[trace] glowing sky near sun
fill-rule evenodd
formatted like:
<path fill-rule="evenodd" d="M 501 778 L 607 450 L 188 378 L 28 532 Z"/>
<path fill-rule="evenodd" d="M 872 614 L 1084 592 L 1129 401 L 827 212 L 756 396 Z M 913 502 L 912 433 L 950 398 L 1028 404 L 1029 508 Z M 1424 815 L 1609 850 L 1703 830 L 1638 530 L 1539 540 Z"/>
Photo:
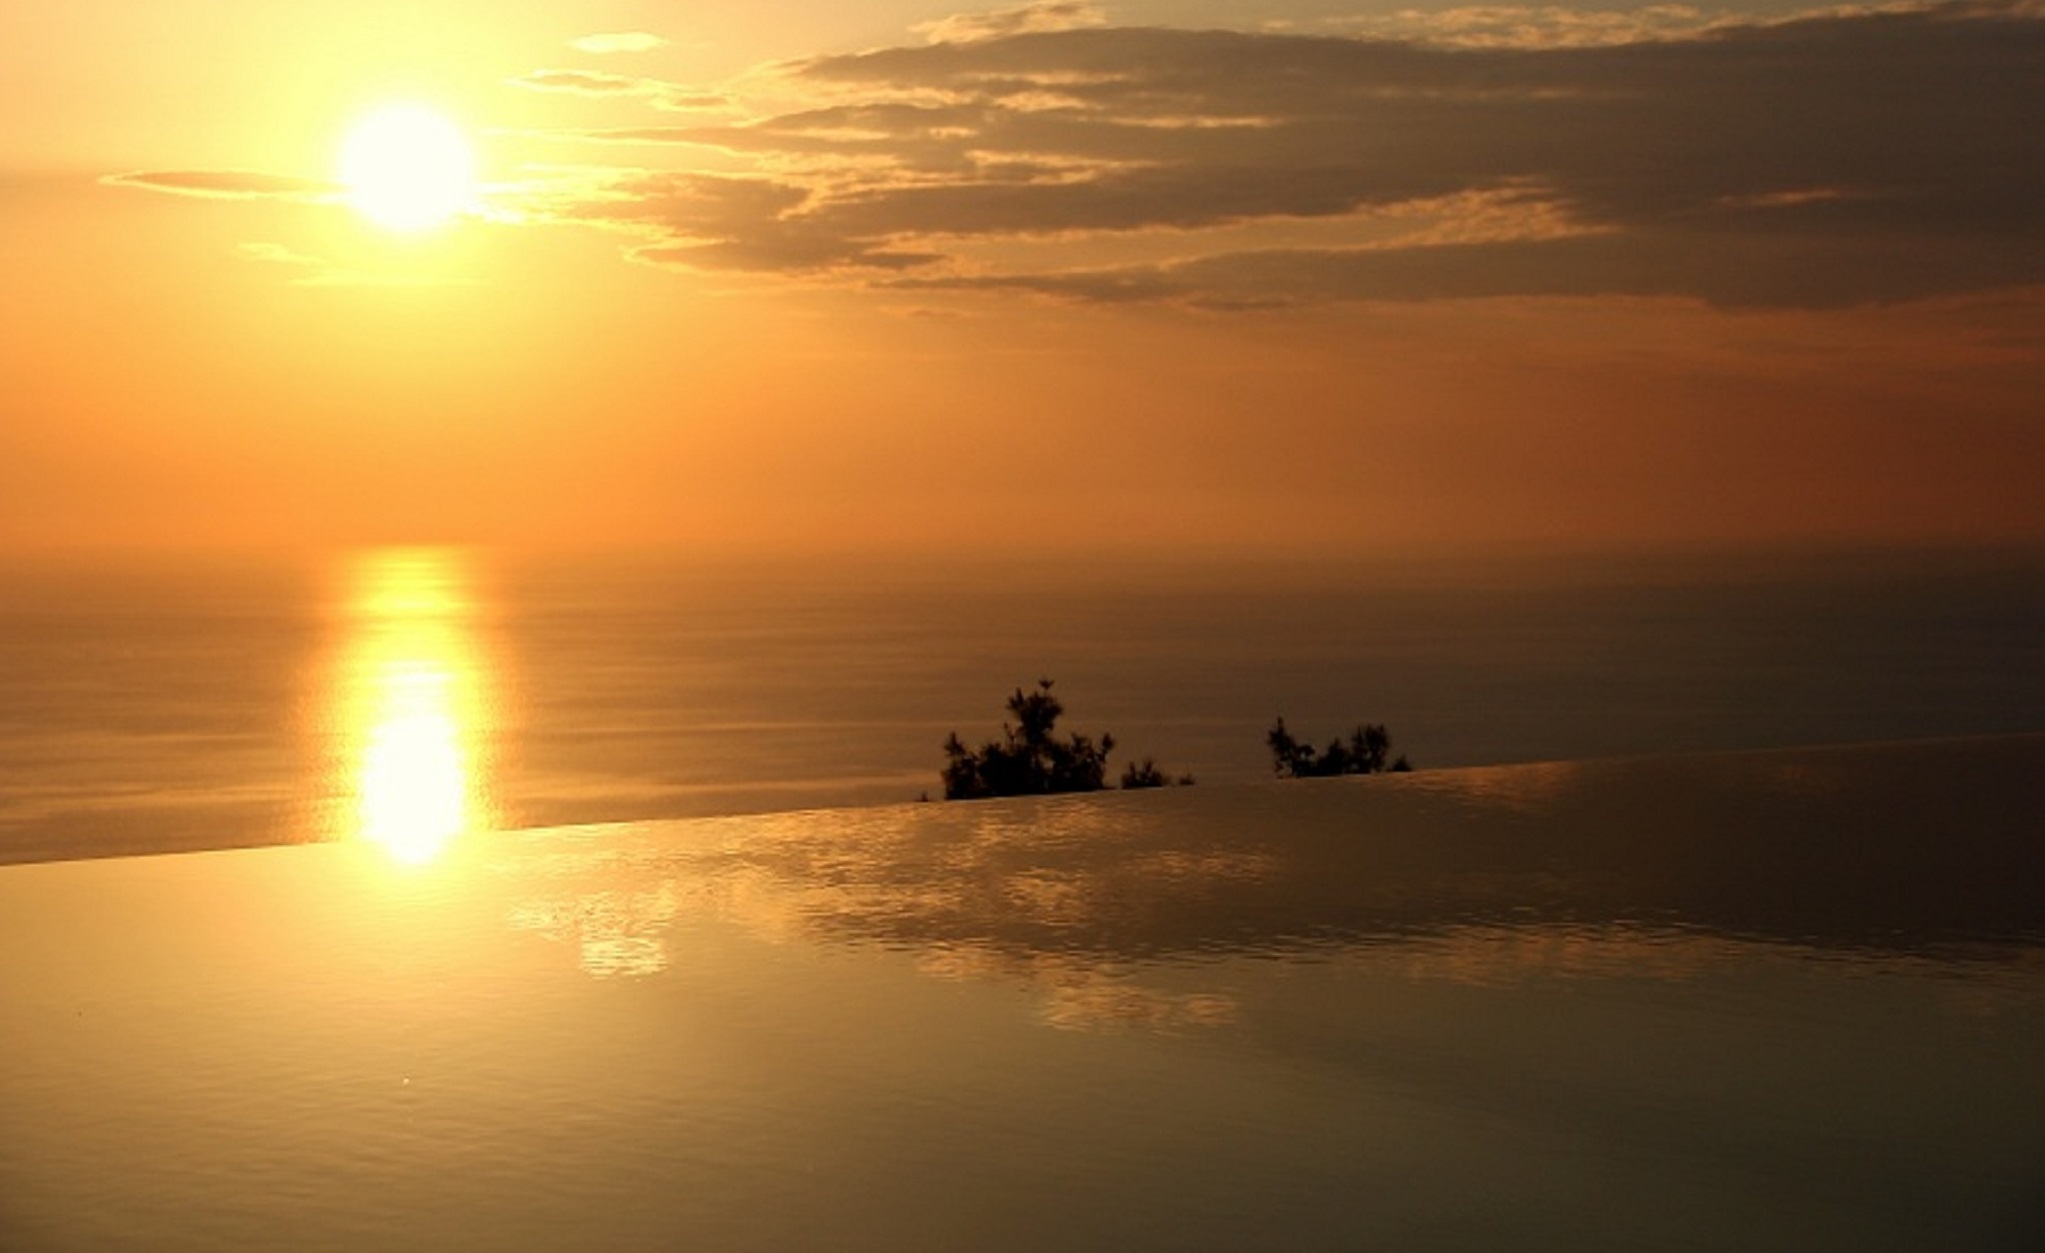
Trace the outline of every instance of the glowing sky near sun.
<path fill-rule="evenodd" d="M 87 1 L 6 8 L 0 108 L 36 122 L 0 136 L 0 546 L 482 541 L 752 548 L 1311 548 L 1347 551 L 2045 539 L 2045 440 L 2034 399 L 2045 392 L 2045 126 L 2045 19 L 2017 3 L 1862 10 L 1375 6 L 1305 0 L 960 8 L 936 4 L 674 7 L 606 0 L 510 11 L 482 0 L 314 8 L 228 0 L 173 7 Z"/>

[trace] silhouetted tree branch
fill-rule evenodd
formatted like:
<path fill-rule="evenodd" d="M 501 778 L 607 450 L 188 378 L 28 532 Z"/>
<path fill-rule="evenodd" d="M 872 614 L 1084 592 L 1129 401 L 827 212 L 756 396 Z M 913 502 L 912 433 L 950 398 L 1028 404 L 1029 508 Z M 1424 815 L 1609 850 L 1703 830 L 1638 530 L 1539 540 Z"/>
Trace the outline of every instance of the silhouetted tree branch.
<path fill-rule="evenodd" d="M 1318 752 L 1310 745 L 1294 740 L 1280 716 L 1267 734 L 1266 743 L 1272 754 L 1274 771 L 1282 776 L 1300 778 L 1410 771 L 1413 767 L 1403 754 L 1386 764 L 1392 740 L 1384 726 L 1376 724 L 1359 724 L 1346 743 L 1339 739 L 1332 740 L 1325 750 Z"/>
<path fill-rule="evenodd" d="M 1154 762 L 1153 758 L 1145 757 L 1141 763 L 1132 763 L 1126 767 L 1119 785 L 1124 789 L 1158 788 L 1171 784 L 1186 786 L 1194 785 L 1195 779 L 1190 773 L 1180 775 L 1175 779 L 1169 778 Z"/>
<path fill-rule="evenodd" d="M 1077 734 L 1062 739 L 1054 733 L 1054 725 L 1065 708 L 1051 692 L 1052 680 L 1042 679 L 1033 692 L 1018 688 L 1005 703 L 1016 723 L 1003 725 L 1003 738 L 970 750 L 953 732 L 943 746 L 948 761 L 941 772 L 946 800 L 1101 790 L 1105 785 L 1107 759 L 1115 744 L 1112 734 L 1103 734 L 1097 744 L 1088 736 Z M 1121 777 L 1122 788 L 1162 787 L 1166 778 L 1147 757 L 1140 766 L 1130 765 Z M 1190 785 L 1190 774 L 1178 781 Z"/>

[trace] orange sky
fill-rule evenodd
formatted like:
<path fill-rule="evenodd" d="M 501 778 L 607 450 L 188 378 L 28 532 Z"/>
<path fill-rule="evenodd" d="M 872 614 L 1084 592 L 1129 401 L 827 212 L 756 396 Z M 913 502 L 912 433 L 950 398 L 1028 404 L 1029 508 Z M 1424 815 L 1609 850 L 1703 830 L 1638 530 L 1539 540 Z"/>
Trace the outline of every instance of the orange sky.
<path fill-rule="evenodd" d="M 171 6 L 76 0 L 61 7 L 0 2 L 0 104 L 14 124 L 0 142 L 0 548 L 441 541 L 794 549 L 1495 549 L 2045 540 L 2045 17 L 1998 4 L 1853 12 L 1374 8 L 1318 3 L 1052 5 L 960 16 L 944 5 L 782 6 L 772 22 L 735 4 L 457 2 L 306 7 L 228 0 Z M 365 111 L 401 98 L 443 109 L 478 150 L 476 211 L 414 236 L 368 223 L 332 185 L 342 137 Z"/>

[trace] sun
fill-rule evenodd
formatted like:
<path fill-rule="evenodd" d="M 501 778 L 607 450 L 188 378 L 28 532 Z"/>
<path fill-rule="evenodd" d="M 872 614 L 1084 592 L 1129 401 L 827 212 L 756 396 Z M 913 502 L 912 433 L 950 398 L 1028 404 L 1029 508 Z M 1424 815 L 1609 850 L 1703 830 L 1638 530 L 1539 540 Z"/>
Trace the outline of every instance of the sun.
<path fill-rule="evenodd" d="M 340 149 L 339 172 L 351 205 L 364 216 L 389 229 L 407 233 L 427 230 L 474 206 L 474 160 L 470 145 L 460 129 L 447 116 L 420 104 L 392 104 L 366 115 L 350 129 Z"/>

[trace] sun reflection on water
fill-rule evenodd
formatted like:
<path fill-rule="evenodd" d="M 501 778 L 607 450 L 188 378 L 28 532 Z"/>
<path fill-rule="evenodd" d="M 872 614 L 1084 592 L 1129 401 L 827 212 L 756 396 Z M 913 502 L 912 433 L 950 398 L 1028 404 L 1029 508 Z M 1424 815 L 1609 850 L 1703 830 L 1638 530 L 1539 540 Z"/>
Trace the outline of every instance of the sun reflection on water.
<path fill-rule="evenodd" d="M 490 800 L 489 752 L 496 730 L 490 659 L 482 644 L 468 563 L 460 552 L 445 550 L 381 550 L 356 557 L 350 565 L 342 611 L 347 634 L 336 684 L 336 723 L 345 756 L 342 772 L 349 798 L 341 820 L 342 836 L 380 843 L 397 861 L 419 865 L 436 859 L 461 835 L 499 825 Z"/>

